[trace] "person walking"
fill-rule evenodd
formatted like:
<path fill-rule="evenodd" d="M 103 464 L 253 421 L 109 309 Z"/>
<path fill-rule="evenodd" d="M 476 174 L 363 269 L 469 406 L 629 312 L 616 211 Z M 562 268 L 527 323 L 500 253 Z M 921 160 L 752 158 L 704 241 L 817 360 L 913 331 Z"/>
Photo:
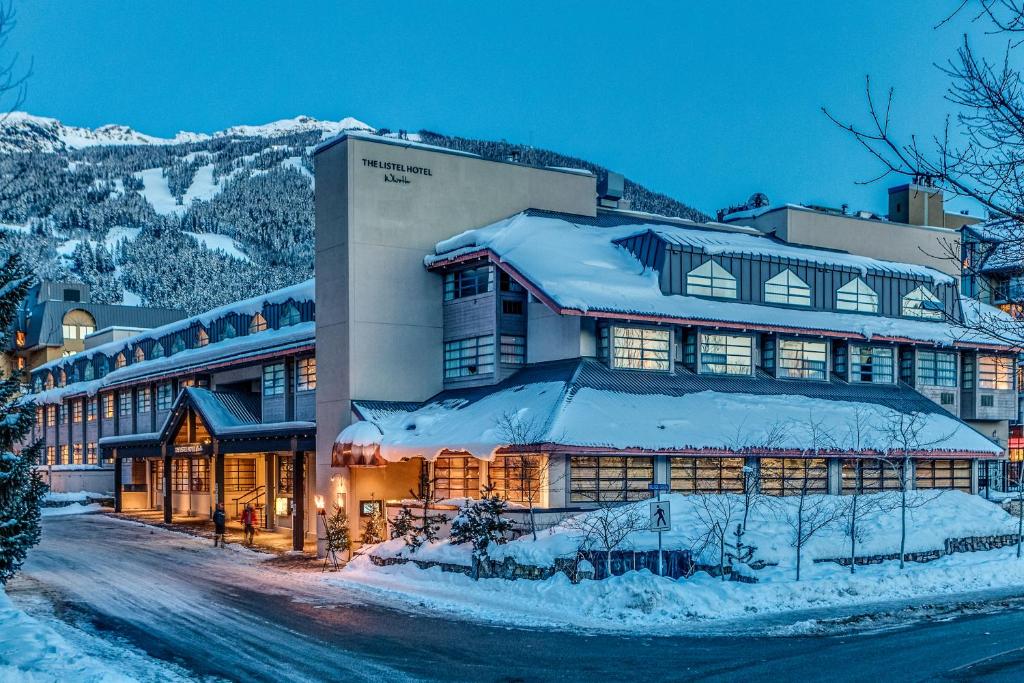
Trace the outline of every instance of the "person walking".
<path fill-rule="evenodd" d="M 218 547 L 218 540 L 221 548 L 226 547 L 225 535 L 226 533 L 226 516 L 223 503 L 217 503 L 212 519 L 213 519 L 215 529 L 214 538 L 214 547 Z"/>
<path fill-rule="evenodd" d="M 246 545 L 251 545 L 253 542 L 255 531 L 256 515 L 254 507 L 250 503 L 245 506 L 241 515 L 241 520 L 244 530 L 244 541 Z"/>

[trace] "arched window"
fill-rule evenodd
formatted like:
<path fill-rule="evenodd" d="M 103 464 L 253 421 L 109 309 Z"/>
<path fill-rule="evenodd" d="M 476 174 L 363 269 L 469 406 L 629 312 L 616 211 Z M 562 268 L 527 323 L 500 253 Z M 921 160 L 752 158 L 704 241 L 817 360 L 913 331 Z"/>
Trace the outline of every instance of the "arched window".
<path fill-rule="evenodd" d="M 837 296 L 836 309 L 863 312 L 878 312 L 878 296 L 861 278 L 857 277 L 837 290 Z"/>
<path fill-rule="evenodd" d="M 137 345 L 135 349 L 134 356 L 135 363 L 142 362 L 146 359 L 145 353 L 141 345 Z"/>
<path fill-rule="evenodd" d="M 197 334 L 197 347 L 204 347 L 210 343 L 209 335 L 204 327 L 199 327 Z"/>
<path fill-rule="evenodd" d="M 724 298 L 737 298 L 737 283 L 736 278 L 714 260 L 710 260 L 690 271 L 687 275 L 686 291 L 688 295 L 704 296 Z"/>
<path fill-rule="evenodd" d="M 778 303 L 802 306 L 810 306 L 810 287 L 790 270 L 786 269 L 766 282 L 764 288 L 764 301 L 770 303 Z"/>
<path fill-rule="evenodd" d="M 126 366 L 126 357 L 123 351 L 117 354 L 115 358 L 115 369 L 122 368 Z"/>
<path fill-rule="evenodd" d="M 94 333 L 96 324 L 94 317 L 88 312 L 81 309 L 74 309 L 69 311 L 63 316 L 62 325 L 63 341 L 81 342 L 87 335 Z"/>
<path fill-rule="evenodd" d="M 923 286 L 919 286 L 902 298 L 902 315 L 912 317 L 931 319 L 942 319 L 944 315 L 944 308 L 942 302 L 930 291 Z"/>
<path fill-rule="evenodd" d="M 170 351 L 171 355 L 179 353 L 185 350 L 186 346 L 183 339 L 181 335 L 176 335 L 172 343 Z"/>
<path fill-rule="evenodd" d="M 266 330 L 268 326 L 267 321 L 261 313 L 256 313 L 251 319 L 249 327 L 249 332 L 250 334 Z"/>
<path fill-rule="evenodd" d="M 285 327 L 295 325 L 301 322 L 301 315 L 295 304 L 288 302 L 284 307 L 281 313 L 280 322 L 280 327 Z"/>

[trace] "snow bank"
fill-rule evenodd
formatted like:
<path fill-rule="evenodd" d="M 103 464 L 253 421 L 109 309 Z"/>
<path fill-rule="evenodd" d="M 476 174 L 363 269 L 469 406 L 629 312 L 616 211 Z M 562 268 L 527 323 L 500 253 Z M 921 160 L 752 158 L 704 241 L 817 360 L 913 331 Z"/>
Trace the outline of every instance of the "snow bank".
<path fill-rule="evenodd" d="M 113 496 L 112 492 L 106 494 L 81 490 L 77 492 L 59 492 L 49 491 L 45 497 L 45 501 L 50 502 L 82 502 L 91 499 L 107 498 Z"/>
<path fill-rule="evenodd" d="M 68 505 L 56 507 L 45 507 L 41 508 L 41 516 L 46 517 L 55 517 L 82 514 L 95 513 L 104 509 L 99 503 L 84 504 L 77 502 Z"/>

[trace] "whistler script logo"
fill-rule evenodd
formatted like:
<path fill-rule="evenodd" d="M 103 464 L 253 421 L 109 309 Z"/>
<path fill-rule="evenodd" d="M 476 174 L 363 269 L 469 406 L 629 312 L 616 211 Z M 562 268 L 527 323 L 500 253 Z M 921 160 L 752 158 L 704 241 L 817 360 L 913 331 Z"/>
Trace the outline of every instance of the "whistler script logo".
<path fill-rule="evenodd" d="M 381 160 L 362 158 L 363 166 L 384 171 L 383 178 L 385 183 L 393 183 L 407 185 L 413 183 L 409 176 L 432 176 L 431 169 L 426 167 L 412 166 L 395 162 L 379 161 Z"/>

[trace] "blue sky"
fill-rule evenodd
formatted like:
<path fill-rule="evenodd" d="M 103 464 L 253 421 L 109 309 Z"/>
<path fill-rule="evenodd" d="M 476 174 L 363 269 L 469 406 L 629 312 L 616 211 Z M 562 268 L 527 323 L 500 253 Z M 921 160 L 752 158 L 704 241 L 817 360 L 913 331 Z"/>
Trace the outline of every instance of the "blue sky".
<path fill-rule="evenodd" d="M 50 2 L 21 0 L 10 47 L 35 65 L 24 109 L 77 125 L 124 123 L 149 134 L 170 135 L 179 130 L 212 131 L 236 124 L 257 123 L 304 114 L 333 120 L 352 115 L 376 127 L 435 130 L 452 134 L 524 142 L 588 158 L 709 212 L 763 190 L 774 202 L 816 202 L 885 211 L 886 185 L 857 186 L 856 182 L 876 175 L 875 164 L 819 112 L 822 105 L 853 116 L 863 115 L 863 77 L 896 89 L 896 121 L 901 132 L 938 130 L 948 109 L 943 99 L 945 80 L 934 65 L 952 57 L 963 32 L 981 33 L 965 19 L 934 28 L 954 2 L 750 3 L 728 1 L 681 3 L 519 2 L 515 3 L 435 2 L 172 2 L 160 1 Z"/>

